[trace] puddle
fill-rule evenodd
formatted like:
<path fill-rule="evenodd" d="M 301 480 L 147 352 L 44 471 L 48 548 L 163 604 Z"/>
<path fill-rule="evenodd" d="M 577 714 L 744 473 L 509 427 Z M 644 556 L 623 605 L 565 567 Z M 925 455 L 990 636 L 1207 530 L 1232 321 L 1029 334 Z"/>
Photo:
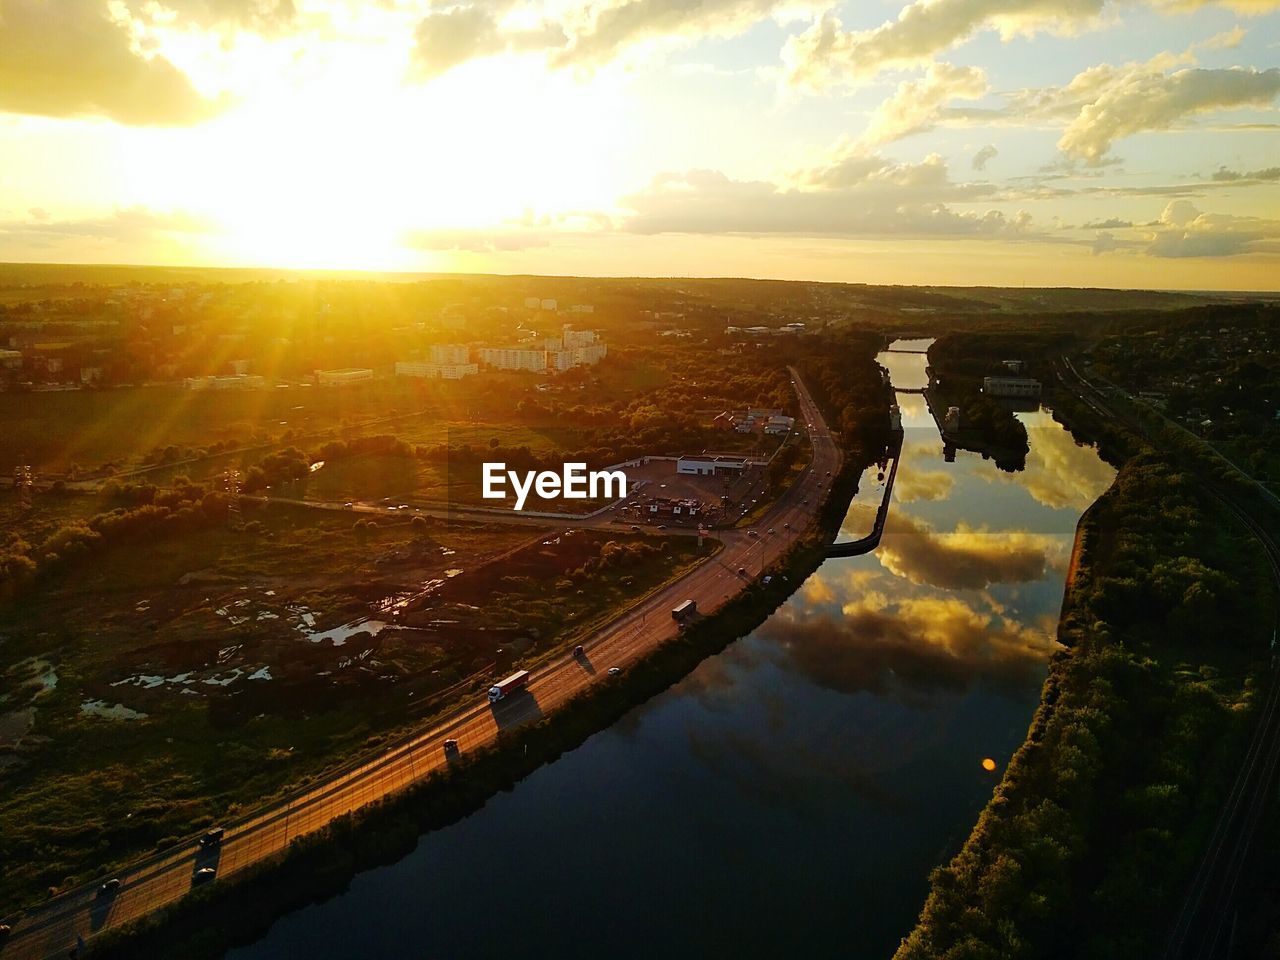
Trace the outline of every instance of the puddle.
<path fill-rule="evenodd" d="M 146 713 L 133 710 L 121 704 L 109 705 L 103 700 L 86 700 L 80 706 L 81 715 L 88 715 L 117 720 L 132 720 L 143 719 L 147 717 Z"/>
<path fill-rule="evenodd" d="M 188 671 L 168 678 L 161 675 L 135 675 L 112 683 L 111 686 L 131 685 L 146 689 L 153 689 L 168 684 L 174 684 L 183 685 L 192 683 L 193 671 Z"/>
<path fill-rule="evenodd" d="M 362 619 L 325 631 L 306 633 L 306 639 L 314 643 L 319 643 L 330 639 L 335 647 L 343 646 L 350 637 L 360 633 L 368 633 L 375 636 L 383 630 L 388 628 L 395 629 L 399 628 L 384 621 Z"/>

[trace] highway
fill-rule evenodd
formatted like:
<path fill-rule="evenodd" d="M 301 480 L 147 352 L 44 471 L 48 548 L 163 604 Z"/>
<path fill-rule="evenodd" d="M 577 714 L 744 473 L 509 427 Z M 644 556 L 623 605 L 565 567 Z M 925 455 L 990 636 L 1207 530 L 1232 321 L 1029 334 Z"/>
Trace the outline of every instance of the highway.
<path fill-rule="evenodd" d="M 584 658 L 565 656 L 534 671 L 526 690 L 492 705 L 483 699 L 365 763 L 338 773 L 325 782 L 225 825 L 225 836 L 220 846 L 203 852 L 194 839 L 138 861 L 114 874 L 122 883 L 116 892 L 99 897 L 96 883 L 76 887 L 33 908 L 14 923 L 11 937 L 0 950 L 0 960 L 34 960 L 66 956 L 82 936 L 87 942 L 94 933 L 143 916 L 177 900 L 190 891 L 198 868 L 215 867 L 219 881 L 284 850 L 293 839 L 321 828 L 334 819 L 398 791 L 449 764 L 443 749 L 446 738 L 457 739 L 461 754 L 491 744 L 499 730 L 526 724 L 552 712 L 617 667 L 623 670 L 678 633 L 670 611 L 679 601 L 695 599 L 701 616 L 714 612 L 782 556 L 814 522 L 843 458 L 809 392 L 793 369 L 802 420 L 809 422 L 814 457 L 804 473 L 753 529 L 716 531 L 724 549 L 676 581 L 624 613 L 586 642 Z"/>
<path fill-rule="evenodd" d="M 1232 787 L 1221 810 L 1198 868 L 1179 908 L 1162 954 L 1165 960 L 1215 960 L 1230 957 L 1234 951 L 1233 937 L 1236 918 L 1236 892 L 1259 824 L 1271 798 L 1280 757 L 1280 678 L 1273 631 L 1272 674 L 1253 734 Z M 1060 381 L 1098 414 L 1123 423 L 1140 436 L 1148 436 L 1144 426 L 1134 418 L 1120 414 L 1110 402 L 1109 394 L 1078 371 L 1067 357 L 1059 366 Z M 1206 486 L 1206 492 L 1236 516 L 1262 546 L 1269 562 L 1273 583 L 1280 594 L 1280 547 L 1261 524 L 1227 494 Z"/>

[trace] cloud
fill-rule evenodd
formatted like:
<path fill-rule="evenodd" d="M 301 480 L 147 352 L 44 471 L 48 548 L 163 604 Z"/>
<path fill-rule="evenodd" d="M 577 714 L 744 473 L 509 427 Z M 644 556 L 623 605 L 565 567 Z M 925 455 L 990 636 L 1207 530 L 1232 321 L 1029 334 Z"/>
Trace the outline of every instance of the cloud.
<path fill-rule="evenodd" d="M 882 542 L 875 556 L 886 569 L 917 584 L 927 584 L 946 589 L 983 589 L 995 583 L 1033 582 L 1044 577 L 1063 545 L 1055 538 L 1020 532 L 996 532 L 959 525 L 953 533 L 939 533 L 902 514 L 890 512 Z"/>
<path fill-rule="evenodd" d="M 940 692 L 959 692 L 969 689 L 980 679 L 990 679 L 1005 689 L 1025 690 L 1041 683 L 1045 662 L 1057 645 L 1047 632 L 976 610 L 956 597 L 937 598 L 905 598 L 890 606 L 858 600 L 845 605 L 840 617 L 807 616 L 787 606 L 760 628 L 759 634 L 776 644 L 781 656 L 820 686 L 845 693 L 869 692 L 893 695 L 910 700 Z"/>
<path fill-rule="evenodd" d="M 132 125 L 180 125 L 200 122 L 225 108 L 227 102 L 201 97 L 184 74 L 162 56 L 147 56 L 135 49 L 126 25 L 112 18 L 101 0 L 0 0 L 0 111 L 59 117 L 99 116 Z"/>
<path fill-rule="evenodd" d="M 1280 221 L 1200 212 L 1190 201 L 1178 200 L 1168 204 L 1157 223 L 1146 252 L 1152 256 L 1166 258 L 1205 257 L 1224 257 L 1253 252 L 1261 241 L 1280 240 Z"/>
<path fill-rule="evenodd" d="M 908 503 L 920 501 L 937 501 L 944 500 L 950 495 L 955 483 L 953 475 L 944 471 L 908 470 L 899 474 L 895 480 L 894 497 L 899 503 Z"/>
<path fill-rule="evenodd" d="M 1207 69 L 1195 68 L 1168 73 L 1152 69 L 1146 64 L 1135 64 L 1109 73 L 1093 101 L 1085 104 L 1067 127 L 1058 143 L 1059 148 L 1070 157 L 1092 164 L 1103 162 L 1114 141 L 1139 132 L 1170 129 L 1187 117 L 1217 109 L 1269 105 L 1280 93 L 1280 69 L 1259 70 L 1252 68 Z"/>
<path fill-rule="evenodd" d="M 556 20 L 546 19 L 532 29 L 520 18 L 509 16 L 516 7 L 514 0 L 470 0 L 452 7 L 432 12 L 420 22 L 416 30 L 415 71 L 420 77 L 434 77 L 468 60 L 508 52 L 544 51 L 552 68 L 593 67 L 610 62 L 637 45 L 655 41 L 688 44 L 704 37 L 730 37 L 769 17 L 792 17 L 805 14 L 808 0 L 654 0 L 607 0 L 603 3 L 573 3 L 557 12 Z"/>
<path fill-rule="evenodd" d="M 930 64 L 923 78 L 900 82 L 894 94 L 880 104 L 872 114 L 867 128 L 862 137 L 863 142 L 871 144 L 886 143 L 933 128 L 953 100 L 978 100 L 988 92 L 988 85 L 984 71 L 975 67 L 959 67 L 944 63 Z"/>
<path fill-rule="evenodd" d="M 554 24 L 545 21 L 540 27 L 513 29 L 501 27 L 498 16 L 503 10 L 474 5 L 456 7 L 431 13 L 421 20 L 416 27 L 413 60 L 416 75 L 422 78 L 436 77 L 467 61 L 503 53 L 545 49 L 563 46 L 567 41 L 564 31 Z"/>
<path fill-rule="evenodd" d="M 622 223 L 626 231 L 643 234 L 667 233 L 832 236 L 1029 236 L 1029 216 L 1021 212 L 1011 218 L 994 209 L 983 213 L 957 212 L 948 203 L 978 201 L 996 192 L 992 185 L 955 183 L 950 179 L 945 161 L 934 154 L 919 163 L 896 163 L 854 147 L 837 150 L 824 164 L 794 175 L 795 186 L 788 187 L 769 181 L 737 181 L 711 169 L 661 174 L 644 190 L 622 201 L 633 213 Z"/>
<path fill-rule="evenodd" d="M 297 11 L 293 0 L 162 0 L 158 3 L 153 0 L 127 0 L 125 5 L 133 16 L 149 21 L 162 23 L 171 18 L 180 24 L 195 24 L 207 27 L 229 26 L 269 34 L 284 30 L 296 20 Z"/>
<path fill-rule="evenodd" d="M 987 474 L 988 479 L 1024 489 L 1037 503 L 1055 510 L 1069 509 L 1078 516 L 1108 488 L 1115 476 L 1115 469 L 1101 459 L 1092 448 L 1079 444 L 1069 432 L 1054 424 L 1039 428 L 1029 425 L 1029 452 L 1024 470 L 1015 476 L 996 471 Z M 1132 245 L 1105 232 L 1093 244 L 1116 249 Z M 1059 529 L 1037 531 L 1065 536 L 1073 535 L 1076 520 L 1074 516 L 1059 521 L 1064 525 Z"/>
<path fill-rule="evenodd" d="M 998 151 L 994 145 L 988 144 L 977 151 L 974 155 L 971 163 L 972 169 L 979 171 L 984 171 L 987 163 L 998 155 Z"/>
<path fill-rule="evenodd" d="M 162 235 L 215 233 L 219 229 L 212 221 L 180 211 L 166 212 L 135 206 L 97 217 L 61 220 L 53 220 L 46 210 L 32 208 L 30 220 L 0 221 L 0 245 L 52 246 L 64 240 L 77 238 L 123 242 L 134 242 Z"/>
<path fill-rule="evenodd" d="M 1121 249 L 1123 245 L 1110 231 L 1103 231 L 1098 233 L 1090 245 L 1091 252 L 1095 255 L 1100 255 Z"/>
<path fill-rule="evenodd" d="M 916 0 L 904 7 L 896 18 L 870 30 L 846 32 L 838 18 L 828 13 L 803 33 L 789 38 L 783 50 L 786 80 L 790 85 L 814 90 L 866 80 L 889 68 L 925 66 L 934 55 L 963 41 L 982 29 L 995 28 L 1005 39 L 1042 30 L 1067 33 L 1096 23 L 1107 0 L 966 0 Z"/>
<path fill-rule="evenodd" d="M 1112 217 L 1105 220 L 1090 222 L 1083 224 L 1083 229 L 1091 229 L 1106 230 L 1132 227 L 1134 224 L 1130 221 Z"/>
<path fill-rule="evenodd" d="M 557 66 L 601 64 L 612 59 L 629 46 L 653 39 L 692 41 L 705 36 L 731 36 L 772 15 L 787 4 L 774 0 L 628 0 L 628 2 L 601 4 L 588 24 L 578 31 L 569 45 L 553 54 L 552 63 Z"/>
<path fill-rule="evenodd" d="M 1210 176 L 1213 181 L 1223 183 L 1253 183 L 1272 182 L 1280 180 L 1280 167 L 1273 167 L 1246 172 L 1231 170 L 1222 165 Z"/>

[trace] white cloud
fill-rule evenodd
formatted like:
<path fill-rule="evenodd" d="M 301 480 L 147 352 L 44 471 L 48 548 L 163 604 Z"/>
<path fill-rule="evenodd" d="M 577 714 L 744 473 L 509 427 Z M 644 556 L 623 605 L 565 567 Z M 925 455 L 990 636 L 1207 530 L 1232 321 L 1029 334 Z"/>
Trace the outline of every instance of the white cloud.
<path fill-rule="evenodd" d="M 634 212 L 622 225 L 630 232 L 646 234 L 673 232 L 704 234 L 790 234 L 806 236 L 1027 236 L 1031 218 L 1024 211 L 1011 218 L 995 208 L 979 213 L 954 210 L 952 203 L 980 201 L 996 191 L 990 184 L 955 183 L 950 179 L 945 161 L 936 154 L 919 163 L 897 163 L 847 147 L 823 165 L 794 175 L 795 186 L 784 186 L 771 181 L 736 181 L 717 171 L 701 170 L 659 175 L 646 189 L 622 201 Z"/>
<path fill-rule="evenodd" d="M 934 127 L 950 103 L 955 100 L 977 100 L 984 96 L 989 89 L 985 73 L 977 67 L 959 67 L 944 63 L 931 64 L 922 78 L 900 82 L 894 94 L 881 103 L 873 113 L 862 138 L 864 142 L 872 144 L 887 143 Z"/>
<path fill-rule="evenodd" d="M 1264 242 L 1280 240 L 1280 222 L 1256 217 L 1242 217 L 1223 214 L 1203 213 L 1188 200 L 1176 200 L 1168 204 L 1157 223 L 1146 252 L 1152 256 L 1166 258 L 1203 257 L 1225 257 L 1257 251 Z"/>
<path fill-rule="evenodd" d="M 925 66 L 934 55 L 963 41 L 982 29 L 995 28 L 1005 38 L 1045 30 L 1062 33 L 1073 32 L 1096 23 L 1107 0 L 916 0 L 903 8 L 898 17 L 870 30 L 845 32 L 839 19 L 828 13 L 802 34 L 789 38 L 782 52 L 789 84 L 803 88 L 820 89 L 867 79 L 888 68 Z"/>
<path fill-rule="evenodd" d="M 1094 98 L 1083 106 L 1064 131 L 1058 145 L 1067 156 L 1092 164 L 1104 163 L 1114 141 L 1138 132 L 1170 129 L 1188 117 L 1216 109 L 1268 105 L 1280 94 L 1280 69 L 1257 70 L 1253 68 L 1207 69 L 1183 69 L 1169 74 L 1142 63 L 1117 70 L 1107 69 L 1105 79 L 1094 87 Z"/>
<path fill-rule="evenodd" d="M 999 152 L 993 144 L 987 144 L 976 152 L 973 157 L 971 164 L 973 169 L 979 171 L 984 171 L 988 162 L 996 157 Z"/>

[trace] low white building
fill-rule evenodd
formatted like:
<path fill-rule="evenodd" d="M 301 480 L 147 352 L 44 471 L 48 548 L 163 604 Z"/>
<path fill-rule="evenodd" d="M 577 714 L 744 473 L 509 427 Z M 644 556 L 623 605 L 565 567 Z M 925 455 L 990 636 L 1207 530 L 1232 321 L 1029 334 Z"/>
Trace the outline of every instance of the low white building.
<path fill-rule="evenodd" d="M 677 459 L 677 473 L 687 475 L 714 476 L 723 473 L 740 473 L 745 469 L 746 459 L 742 457 L 720 456 L 683 456 Z"/>
<path fill-rule="evenodd" d="M 320 385 L 333 386 L 349 385 L 354 383 L 372 380 L 374 375 L 372 368 L 340 368 L 329 370 L 317 371 L 317 381 Z"/>
<path fill-rule="evenodd" d="M 794 426 L 794 418 L 789 416 L 781 415 L 770 416 L 762 429 L 767 434 L 778 435 L 790 433 Z"/>
<path fill-rule="evenodd" d="M 184 388 L 190 390 L 260 389 L 266 386 L 265 378 L 259 375 L 228 375 L 224 376 L 208 376 L 185 378 L 183 382 Z"/>

